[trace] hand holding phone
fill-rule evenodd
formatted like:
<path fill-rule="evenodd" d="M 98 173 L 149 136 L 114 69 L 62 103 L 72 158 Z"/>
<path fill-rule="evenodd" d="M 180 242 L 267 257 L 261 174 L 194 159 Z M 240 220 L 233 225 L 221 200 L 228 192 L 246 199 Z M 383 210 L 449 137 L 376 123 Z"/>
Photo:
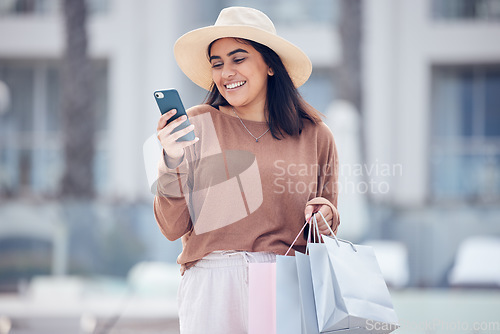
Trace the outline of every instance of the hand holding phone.
<path fill-rule="evenodd" d="M 167 122 L 167 124 L 183 116 L 186 116 L 185 121 L 175 128 L 173 132 L 179 131 L 187 127 L 191 124 L 187 116 L 186 112 L 177 90 L 173 89 L 168 89 L 166 90 L 159 90 L 154 92 L 154 96 L 159 108 L 162 115 L 169 111 L 169 110 L 176 109 L 177 113 L 170 118 Z M 193 132 L 189 132 L 189 133 L 179 138 L 178 141 L 187 141 L 194 140 L 195 136 Z"/>
<path fill-rule="evenodd" d="M 199 138 L 195 137 L 193 130 L 195 126 L 190 123 L 179 95 L 175 89 L 154 91 L 154 96 L 162 114 L 158 123 L 157 131 L 158 137 L 167 156 L 166 161 L 169 158 L 175 162 L 181 159 L 184 153 L 184 148 L 197 142 Z"/>

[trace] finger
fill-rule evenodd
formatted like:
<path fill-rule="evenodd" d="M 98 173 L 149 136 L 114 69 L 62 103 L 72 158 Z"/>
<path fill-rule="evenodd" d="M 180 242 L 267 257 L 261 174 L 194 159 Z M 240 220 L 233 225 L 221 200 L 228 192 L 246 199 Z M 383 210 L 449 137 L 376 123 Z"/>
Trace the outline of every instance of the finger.
<path fill-rule="evenodd" d="M 175 141 L 185 135 L 193 131 L 194 129 L 194 125 L 192 124 L 185 128 L 178 131 L 172 134 L 172 139 Z"/>
<path fill-rule="evenodd" d="M 157 129 L 157 138 L 161 140 L 160 138 L 170 135 L 173 131 L 174 130 L 188 118 L 184 115 L 180 117 L 171 122 L 162 128 L 161 129 Z"/>
<path fill-rule="evenodd" d="M 330 221 L 330 225 L 335 233 L 337 232 L 337 229 L 340 223 L 339 218 L 338 212 L 336 208 L 329 207 L 331 212 L 331 217 L 327 219 Z"/>
<path fill-rule="evenodd" d="M 179 143 L 181 143 L 181 147 L 184 148 L 190 146 L 199 141 L 199 137 L 195 137 L 195 139 L 191 141 L 183 141 Z"/>
<path fill-rule="evenodd" d="M 320 234 L 325 235 L 331 235 L 331 233 L 330 229 L 321 230 L 320 228 L 319 232 Z"/>
<path fill-rule="evenodd" d="M 316 218 L 319 220 L 323 220 L 322 216 L 318 213 L 321 212 L 326 221 L 328 221 L 332 220 L 333 216 L 332 210 L 331 210 L 330 206 L 326 205 L 322 205 L 319 209 L 318 211 L 317 209 Z"/>
<path fill-rule="evenodd" d="M 187 116 L 184 115 L 174 120 L 170 121 L 171 117 L 173 117 L 176 112 L 174 108 L 173 110 L 171 110 L 172 114 L 168 115 L 168 113 L 164 114 L 160 120 L 158 125 L 157 132 L 158 134 L 162 129 L 167 134 L 165 135 L 171 134 L 174 129 L 187 119 Z"/>
<path fill-rule="evenodd" d="M 332 210 L 330 206 L 328 205 L 322 205 L 319 211 L 321 211 L 321 212 L 326 219 L 327 216 L 330 217 L 332 216 Z"/>
<path fill-rule="evenodd" d="M 315 205 L 317 206 L 313 212 L 315 212 L 312 214 L 314 214 L 317 220 L 320 225 L 323 225 L 323 219 L 319 212 L 321 211 L 321 212 L 327 221 L 332 217 L 328 217 L 328 213 L 324 212 L 328 210 L 323 207 L 326 205 Z"/>
<path fill-rule="evenodd" d="M 329 229 L 325 226 L 324 222 L 322 225 L 318 224 L 318 229 L 321 234 L 329 234 Z"/>
<path fill-rule="evenodd" d="M 319 230 L 324 232 L 329 232 L 329 228 L 325 225 L 331 226 L 332 221 L 327 220 L 326 223 L 323 219 L 319 219 L 321 220 L 318 220 L 318 226 Z M 329 233 L 325 233 L 327 234 Z"/>
<path fill-rule="evenodd" d="M 177 140 L 188 133 L 193 131 L 194 129 L 194 124 L 190 124 L 189 126 L 181 130 L 175 132 L 171 134 L 166 134 L 168 131 L 167 127 L 163 129 L 158 132 L 158 139 L 163 143 L 168 146 L 173 144 L 180 145 L 181 149 L 194 144 L 199 141 L 199 137 L 194 137 L 196 138 L 190 141 L 183 141 L 177 142 Z M 168 140 L 161 140 L 165 137 L 163 136 L 167 136 Z"/>
<path fill-rule="evenodd" d="M 309 219 L 312 215 L 315 209 L 314 205 L 307 205 L 304 211 L 304 213 L 306 221 L 309 220 Z"/>
<path fill-rule="evenodd" d="M 175 110 L 177 109 L 171 109 L 160 117 L 159 122 L 158 120 L 157 132 L 165 127 L 169 119 L 175 115 L 177 111 Z"/>
<path fill-rule="evenodd" d="M 327 232 L 329 232 L 325 234 L 330 234 L 330 229 L 325 225 L 327 224 L 331 227 L 333 223 L 333 216 L 332 211 L 330 207 L 326 205 L 322 205 L 316 214 L 315 214 L 317 219 L 318 219 L 320 230 Z"/>
<path fill-rule="evenodd" d="M 183 115 L 172 121 L 165 126 L 166 131 L 168 131 L 168 133 L 172 133 L 174 129 L 175 129 L 184 122 L 186 121 L 187 117 L 186 115 Z"/>
<path fill-rule="evenodd" d="M 340 225 L 337 224 L 335 228 L 336 229 L 333 229 L 334 234 L 337 235 L 338 227 Z"/>
<path fill-rule="evenodd" d="M 320 224 L 318 224 L 318 229 L 320 233 L 326 235 L 330 235 L 331 231 L 330 232 L 331 227 L 330 228 L 326 226 L 327 225 L 323 222 Z M 332 226 L 331 225 L 332 221 L 327 221 L 328 226 Z"/>

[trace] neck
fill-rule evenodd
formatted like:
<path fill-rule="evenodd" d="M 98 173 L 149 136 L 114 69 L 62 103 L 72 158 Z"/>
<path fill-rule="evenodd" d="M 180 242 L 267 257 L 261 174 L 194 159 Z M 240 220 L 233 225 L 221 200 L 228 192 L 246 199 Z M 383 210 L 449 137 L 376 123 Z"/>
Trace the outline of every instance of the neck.
<path fill-rule="evenodd" d="M 265 112 L 264 110 L 256 111 L 248 110 L 244 108 L 230 107 L 230 111 L 234 116 L 233 110 L 241 119 L 254 121 L 263 122 L 267 121 L 266 117 Z"/>
<path fill-rule="evenodd" d="M 245 120 L 249 120 L 254 121 L 263 122 L 267 121 L 268 115 L 266 108 L 266 103 L 265 99 L 258 99 L 251 103 L 247 103 L 240 105 L 235 106 L 229 105 L 228 108 L 229 113 L 234 116 L 234 112 L 242 119 Z M 235 108 L 233 112 L 232 108 Z"/>

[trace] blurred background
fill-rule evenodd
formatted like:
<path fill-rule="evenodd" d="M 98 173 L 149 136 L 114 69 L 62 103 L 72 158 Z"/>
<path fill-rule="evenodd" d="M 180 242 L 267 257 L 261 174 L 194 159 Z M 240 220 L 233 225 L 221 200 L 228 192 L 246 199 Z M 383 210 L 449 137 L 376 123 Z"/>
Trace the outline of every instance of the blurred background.
<path fill-rule="evenodd" d="M 176 292 L 180 276 L 176 259 L 181 250 L 180 242 L 169 242 L 159 231 L 152 212 L 153 197 L 148 188 L 142 152 L 145 140 L 155 132 L 159 114 L 151 92 L 161 88 L 178 88 L 186 108 L 201 103 L 207 93 L 193 84 L 178 69 L 172 53 L 174 41 L 188 30 L 213 24 L 221 8 L 234 5 L 250 6 L 264 11 L 273 20 L 280 35 L 302 48 L 313 60 L 313 75 L 300 90 L 308 102 L 323 114 L 336 139 L 341 165 L 339 209 L 342 221 L 340 237 L 373 246 L 391 292 L 402 327 L 398 333 L 500 333 L 500 0 L 183 0 L 0 0 L 0 333 L 177 333 Z"/>

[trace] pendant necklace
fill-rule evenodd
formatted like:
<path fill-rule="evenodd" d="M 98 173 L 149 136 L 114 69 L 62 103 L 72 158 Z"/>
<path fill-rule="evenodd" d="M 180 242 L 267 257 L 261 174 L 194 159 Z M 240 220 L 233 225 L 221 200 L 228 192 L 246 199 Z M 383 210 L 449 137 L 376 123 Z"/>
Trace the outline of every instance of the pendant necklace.
<path fill-rule="evenodd" d="M 266 134 L 270 129 L 269 127 L 263 134 L 262 133 L 259 137 L 255 137 L 248 129 L 245 125 L 242 120 L 235 111 L 234 109 L 235 108 L 231 106 L 233 112 L 237 117 L 240 121 L 241 123 L 249 134 L 254 138 L 257 143 L 258 143 L 260 138 Z"/>

